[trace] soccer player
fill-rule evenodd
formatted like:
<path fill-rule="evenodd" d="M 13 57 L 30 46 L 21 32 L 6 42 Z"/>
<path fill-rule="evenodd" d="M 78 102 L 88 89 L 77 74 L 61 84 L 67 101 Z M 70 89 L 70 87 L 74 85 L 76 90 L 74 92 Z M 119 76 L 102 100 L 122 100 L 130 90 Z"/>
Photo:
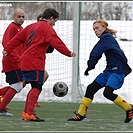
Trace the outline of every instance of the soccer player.
<path fill-rule="evenodd" d="M 42 13 L 37 16 L 37 21 L 38 21 L 42 20 L 43 14 Z"/>
<path fill-rule="evenodd" d="M 22 45 L 17 46 L 14 49 L 7 57 L 3 56 L 2 63 L 2 72 L 4 72 L 6 76 L 6 81 L 9 85 L 10 86 L 6 86 L 0 89 L 0 96 L 4 95 L 4 98 L 2 97 L 0 105 L 0 116 L 7 115 L 12 116 L 13 114 L 7 112 L 7 107 L 6 107 L 8 103 L 12 100 L 16 93 L 20 92 L 25 85 L 24 85 L 22 73 L 21 74 L 19 63 L 20 55 L 22 52 L 23 47 L 23 43 L 20 44 Z M 5 31 L 4 36 L 3 34 L 2 44 L 4 48 L 8 42 L 17 34 L 24 28 L 21 26 L 24 22 L 25 16 L 25 12 L 21 9 L 17 9 L 14 11 L 13 18 L 14 21 L 10 24 L 9 25 Z M 13 55 L 15 55 L 15 59 L 14 57 Z"/>
<path fill-rule="evenodd" d="M 87 86 L 85 95 L 84 96 L 78 109 L 78 111 L 74 117 L 68 119 L 68 121 L 81 121 L 85 119 L 86 119 L 86 113 L 92 102 L 95 94 L 98 90 L 104 87 L 105 87 L 103 94 L 105 98 L 112 101 L 112 102 L 126 111 L 126 117 L 124 121 L 125 123 L 129 123 L 131 121 L 133 113 L 133 106 L 127 102 L 122 98 L 118 95 L 114 93 L 115 90 L 120 89 L 123 84 L 125 76 L 126 77 L 132 71 L 130 67 L 127 62 L 129 62 L 128 61 L 124 53 L 121 49 L 118 43 L 115 38 L 116 32 L 117 31 L 108 28 L 108 24 L 106 21 L 102 20 L 98 20 L 93 23 L 93 29 L 96 35 L 99 39 L 99 40 L 94 47 L 90 53 L 90 56 L 88 61 L 87 62 L 88 67 L 87 68 L 84 73 L 87 77 L 89 71 L 95 68 L 95 66 L 98 62 L 98 61 L 102 56 L 102 54 L 104 54 L 106 58 L 106 65 L 107 63 L 105 70 L 97 76 L 93 82 Z"/>
<path fill-rule="evenodd" d="M 50 44 L 46 52 L 47 53 L 51 53 L 55 50 L 54 49 Z M 45 83 L 49 76 L 48 72 L 45 70 L 44 73 L 44 83 Z M 37 17 L 37 21 L 39 21 L 43 20 L 42 16 L 43 18 L 43 14 L 39 14 Z M 35 105 L 37 107 L 41 107 L 40 103 L 37 102 Z M 50 25 L 53 26 L 55 25 Z M 48 20 L 48 22 L 49 22 L 49 21 Z"/>
<path fill-rule="evenodd" d="M 77 55 L 75 53 L 70 51 L 59 37 L 51 25 L 54 25 L 58 18 L 59 18 L 59 14 L 55 9 L 49 8 L 43 12 L 43 20 L 38 22 L 33 23 L 29 25 L 25 28 L 19 33 L 10 41 L 9 41 L 4 49 L 3 54 L 6 57 L 10 54 L 15 47 L 21 43 L 24 43 L 26 48 L 20 58 L 20 67 L 23 73 L 25 81 L 25 83 L 30 83 L 31 85 L 31 90 L 28 92 L 25 105 L 24 110 L 22 113 L 23 120 L 27 121 L 44 122 L 44 119 L 41 119 L 34 114 L 35 103 L 36 103 L 40 94 L 42 90 L 42 86 L 44 82 L 45 61 L 46 51 L 49 45 L 49 44 L 58 51 L 64 55 L 69 57 L 73 57 Z"/>
<path fill-rule="evenodd" d="M 24 12 L 22 9 L 16 9 L 14 13 L 14 17 L 13 15 L 14 20 L 7 28 L 4 34 L 3 41 L 3 45 L 5 45 L 8 41 L 9 40 L 13 38 L 17 33 L 23 29 L 22 25 L 24 22 L 25 13 Z M 11 63 L 7 60 L 10 60 L 8 59 L 13 57 L 11 57 L 7 58 L 3 57 L 3 72 L 5 71 L 5 74 L 7 73 L 9 75 L 5 78 L 8 78 L 8 80 L 10 75 L 8 73 L 9 69 L 8 71 L 9 67 L 10 65 L 9 64 L 11 64 L 12 67 L 10 67 L 11 68 L 13 68 L 15 64 L 14 63 L 14 62 Z M 5 87 L 0 89 L 0 104 L 3 101 L 4 97 L 8 97 L 9 93 L 10 92 L 11 92 L 11 90 L 9 91 L 8 87 L 9 88 L 11 87 L 7 86 Z M 4 110 L 3 106 L 1 109 L 0 107 L 0 115 L 12 115 L 12 114 L 7 112 L 7 110 L 9 110 L 8 106 L 7 108 L 6 106 Z M 20 56 L 22 54 L 24 46 L 24 44 L 21 44 L 23 45 L 16 48 Z M 12 94 L 9 99 L 10 101 L 14 96 L 12 95 L 16 94 L 12 92 L 11 94 Z M 46 75 L 44 81 L 44 83 L 46 79 L 47 81 L 48 75 L 46 71 L 45 74 Z M 37 102 L 35 105 L 36 107 L 40 107 L 41 105 Z M 8 104 L 9 102 L 8 103 L 5 101 L 2 103 L 4 106 Z M 18 14 L 22 12 L 23 14 L 22 18 L 21 15 Z M 7 96 L 5 95 L 8 90 L 9 92 L 8 91 Z M 19 67 L 17 66 L 18 64 L 17 62 L 16 66 Z M 22 76 L 21 74 L 21 78 L 22 80 Z M 5 69 L 6 69 L 7 69 L 6 72 Z M 14 73 L 16 71 L 15 69 Z M 20 89 L 19 93 L 21 91 Z M 11 82 L 10 80 L 9 82 Z M 8 61 L 8 64 L 7 63 Z"/>

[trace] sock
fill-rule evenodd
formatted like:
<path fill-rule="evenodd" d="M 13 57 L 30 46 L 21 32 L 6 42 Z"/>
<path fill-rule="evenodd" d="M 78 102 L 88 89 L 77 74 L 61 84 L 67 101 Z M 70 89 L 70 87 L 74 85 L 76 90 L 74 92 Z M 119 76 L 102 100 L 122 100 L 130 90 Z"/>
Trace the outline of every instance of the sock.
<path fill-rule="evenodd" d="M 0 110 L 4 110 L 9 102 L 12 100 L 16 93 L 17 93 L 14 89 L 10 88 L 6 93 L 4 96 L 4 98 L 1 103 L 0 106 Z"/>
<path fill-rule="evenodd" d="M 133 107 L 119 96 L 117 96 L 117 97 L 114 101 L 115 104 L 119 106 L 126 111 L 133 109 L 131 108 Z"/>
<path fill-rule="evenodd" d="M 25 103 L 24 112 L 27 113 L 27 109 L 28 101 L 28 96 L 31 90 L 30 90 L 28 94 L 27 93 L 27 98 Z M 40 103 L 36 102 L 35 105 L 35 106 Z"/>
<path fill-rule="evenodd" d="M 27 113 L 28 100 L 30 92 L 32 89 L 28 92 L 27 96 L 24 109 L 24 112 Z"/>
<path fill-rule="evenodd" d="M 84 97 L 83 96 L 82 101 L 80 105 L 78 110 L 78 114 L 82 115 L 80 116 L 85 116 L 87 112 L 88 108 L 92 102 L 92 100 L 90 98 Z"/>
<path fill-rule="evenodd" d="M 30 115 L 34 115 L 35 102 L 36 103 L 37 102 L 40 92 L 37 88 L 32 88 L 30 92 L 29 93 L 27 98 L 28 98 L 27 110 L 27 114 Z"/>
<path fill-rule="evenodd" d="M 2 95 L 6 95 L 5 94 L 10 88 L 10 86 L 7 86 L 0 89 L 0 96 Z"/>

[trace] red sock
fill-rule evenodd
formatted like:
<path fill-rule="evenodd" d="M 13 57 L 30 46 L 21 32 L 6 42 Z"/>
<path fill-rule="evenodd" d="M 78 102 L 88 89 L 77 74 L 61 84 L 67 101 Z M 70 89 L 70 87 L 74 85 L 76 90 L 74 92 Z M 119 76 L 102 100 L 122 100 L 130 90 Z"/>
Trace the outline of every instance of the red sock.
<path fill-rule="evenodd" d="M 28 114 L 30 115 L 34 115 L 35 102 L 36 103 L 37 102 L 40 92 L 37 88 L 32 88 L 29 93 L 27 99 L 28 97 L 27 111 Z"/>
<path fill-rule="evenodd" d="M 24 109 L 24 112 L 27 113 L 28 100 L 30 92 L 32 89 L 28 92 L 27 96 Z"/>
<path fill-rule="evenodd" d="M 11 88 L 10 88 L 6 93 L 4 96 L 4 98 L 0 105 L 0 110 L 4 110 L 9 102 L 11 101 L 17 92 L 15 91 L 17 90 L 15 90 Z"/>
<path fill-rule="evenodd" d="M 5 94 L 10 88 L 10 86 L 7 86 L 0 89 L 0 96 L 2 95 L 6 95 Z"/>

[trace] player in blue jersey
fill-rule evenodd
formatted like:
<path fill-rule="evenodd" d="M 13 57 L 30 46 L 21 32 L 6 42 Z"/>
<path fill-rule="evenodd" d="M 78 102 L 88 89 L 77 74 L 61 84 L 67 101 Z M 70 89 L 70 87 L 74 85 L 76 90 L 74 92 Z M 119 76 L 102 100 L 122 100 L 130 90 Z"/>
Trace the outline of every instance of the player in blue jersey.
<path fill-rule="evenodd" d="M 133 106 L 124 100 L 118 95 L 114 93 L 115 90 L 120 89 L 124 82 L 125 77 L 132 71 L 130 67 L 127 62 L 128 62 L 126 57 L 124 53 L 120 48 L 118 43 L 115 38 L 116 32 L 117 31 L 108 28 L 108 24 L 106 21 L 102 20 L 98 20 L 93 23 L 93 29 L 96 35 L 99 39 L 99 40 L 91 51 L 89 59 L 87 62 L 87 66 L 88 66 L 84 73 L 87 77 L 89 71 L 95 68 L 95 66 L 98 62 L 98 61 L 102 56 L 102 54 L 104 54 L 106 58 L 106 67 L 104 71 L 98 75 L 92 83 L 87 86 L 85 95 L 82 99 L 81 103 L 75 116 L 67 120 L 70 121 L 81 121 L 85 119 L 86 119 L 86 115 L 87 111 L 91 104 L 93 100 L 95 93 L 99 90 L 104 87 L 105 88 L 103 92 L 104 97 L 113 102 L 124 110 L 126 111 L 126 117 L 124 122 L 128 124 L 131 120 L 133 115 Z"/>

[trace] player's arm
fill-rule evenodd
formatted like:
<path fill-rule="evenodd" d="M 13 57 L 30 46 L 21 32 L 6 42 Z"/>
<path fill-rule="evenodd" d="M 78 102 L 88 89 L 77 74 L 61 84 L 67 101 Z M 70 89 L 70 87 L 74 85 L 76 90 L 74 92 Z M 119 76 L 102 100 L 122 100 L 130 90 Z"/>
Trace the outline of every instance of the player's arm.
<path fill-rule="evenodd" d="M 5 45 L 3 52 L 4 56 L 5 55 L 7 54 L 8 56 L 8 53 L 12 52 L 12 49 L 13 51 L 15 47 L 22 44 L 23 43 L 25 42 L 22 40 L 25 40 L 24 37 L 25 39 L 25 35 L 24 30 L 20 32 L 10 40 L 7 44 L 8 45 Z M 4 53 L 4 51 L 5 51 L 5 52 Z"/>
<path fill-rule="evenodd" d="M 68 56 L 69 57 L 74 57 L 77 55 L 75 53 L 70 51 L 66 46 L 64 43 L 59 37 L 56 33 L 53 28 L 50 28 L 47 33 L 47 38 L 46 42 L 47 42 L 54 48 L 59 52 L 64 55 Z"/>

